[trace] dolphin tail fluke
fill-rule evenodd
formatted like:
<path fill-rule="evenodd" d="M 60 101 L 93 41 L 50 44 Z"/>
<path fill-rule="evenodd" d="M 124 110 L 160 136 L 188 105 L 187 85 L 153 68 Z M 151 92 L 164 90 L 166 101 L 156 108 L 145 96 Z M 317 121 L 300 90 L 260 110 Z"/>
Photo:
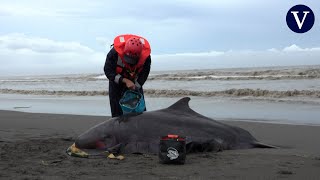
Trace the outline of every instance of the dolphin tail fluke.
<path fill-rule="evenodd" d="M 257 148 L 279 148 L 279 147 L 267 144 L 266 144 L 259 142 L 254 142 L 253 145 Z"/>

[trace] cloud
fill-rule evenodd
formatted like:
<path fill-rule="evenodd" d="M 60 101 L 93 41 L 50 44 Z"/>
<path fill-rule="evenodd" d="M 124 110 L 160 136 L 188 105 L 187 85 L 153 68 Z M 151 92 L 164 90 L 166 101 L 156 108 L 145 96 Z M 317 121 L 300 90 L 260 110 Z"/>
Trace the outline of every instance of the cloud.
<path fill-rule="evenodd" d="M 10 50 L 16 51 L 21 50 L 27 50 L 40 53 L 55 53 L 72 52 L 91 53 L 94 51 L 93 50 L 85 46 L 84 46 L 77 42 L 59 42 L 44 38 L 32 37 L 27 37 L 26 35 L 22 34 L 9 34 L 4 36 L 0 36 L 0 47 L 3 48 Z"/>
<path fill-rule="evenodd" d="M 23 34 L 9 34 L 4 36 L 0 36 L 0 61 L 2 65 L 0 68 L 0 75 L 12 75 L 35 74 L 55 74 L 68 73 L 101 72 L 105 57 L 105 54 L 94 50 L 77 42 L 61 42 L 43 38 L 27 36 Z"/>
<path fill-rule="evenodd" d="M 36 8 L 28 7 L 21 5 L 14 4 L 8 5 L 3 5 L 3 3 L 0 7 L 0 14 L 4 15 L 5 16 L 44 16 L 56 16 L 63 15 L 59 13 L 48 8 Z"/>
<path fill-rule="evenodd" d="M 131 19 L 135 22 L 137 18 L 147 20 L 161 20 L 181 18 L 185 19 L 190 18 L 200 13 L 202 12 L 189 6 L 184 3 L 177 3 L 169 1 L 158 1 L 153 2 L 141 1 L 135 1 L 133 4 L 130 0 L 120 2 L 112 1 L 105 3 L 98 1 L 74 0 L 64 1 L 58 0 L 50 2 L 45 2 L 45 3 L 33 0 L 26 2 L 6 2 L 1 4 L 0 9 L 0 15 L 6 16 L 27 17 L 33 17 L 37 18 L 40 17 L 72 17 L 72 18 L 76 17 L 98 19 Z M 161 10 L 154 11 L 154 6 Z M 73 4 L 77 4 L 76 8 Z M 124 5 L 126 4 L 131 4 L 128 6 Z M 122 12 L 120 13 L 114 13 L 116 12 Z"/>
<path fill-rule="evenodd" d="M 56 41 L 51 39 L 24 35 L 25 34 L 8 34 L 0 37 L 0 75 L 32 75 L 48 74 L 91 73 L 103 73 L 103 69 L 106 53 L 97 51 L 90 48 L 77 42 Z M 165 70 L 181 70 L 223 68 L 252 67 L 271 66 L 309 65 L 319 64 L 320 54 L 320 47 L 308 48 L 302 48 L 294 44 L 280 50 L 273 48 L 266 50 L 234 50 L 224 51 L 192 52 L 164 54 L 152 54 L 152 71 Z M 96 41 L 103 43 L 110 41 L 109 39 L 101 38 L 97 38 Z"/>
<path fill-rule="evenodd" d="M 295 44 L 292 45 L 288 47 L 286 47 L 282 50 L 285 52 L 309 52 L 320 51 L 320 47 L 312 48 L 302 48 L 298 46 Z"/>
<path fill-rule="evenodd" d="M 280 66 L 312 65 L 319 65 L 320 53 L 320 47 L 308 48 L 301 48 L 293 43 L 293 45 L 286 47 L 281 50 L 275 48 L 271 48 L 267 50 L 254 51 L 252 50 L 236 50 L 238 51 L 231 50 L 223 52 L 211 51 L 213 52 L 191 53 L 174 54 L 164 55 L 153 55 L 153 64 L 154 70 L 172 70 L 203 69 L 226 68 L 253 67 Z"/>
<path fill-rule="evenodd" d="M 83 16 L 91 10 L 91 6 L 90 5 L 79 7 L 81 8 L 75 8 L 74 5 L 75 3 L 79 4 L 82 3 L 77 1 L 76 3 L 74 0 L 72 5 L 72 1 L 64 2 L 57 0 L 58 1 L 48 2 L 42 2 L 30 0 L 30 1 L 25 2 L 21 1 L 22 2 L 17 3 L 14 1 L 10 1 L 2 3 L 0 7 L 0 15 L 5 16 L 29 17 L 75 17 L 79 16 L 79 17 Z"/>
<path fill-rule="evenodd" d="M 97 41 L 99 45 L 104 46 L 108 46 L 112 45 L 114 40 L 110 38 L 102 37 L 96 37 L 96 41 Z"/>
<path fill-rule="evenodd" d="M 302 38 L 297 38 L 292 34 L 283 20 L 287 11 L 293 3 L 273 0 L 269 1 L 258 1 L 250 0 L 238 1 L 234 0 L 222 1 L 198 0 L 176 0 L 148 1 L 138 0 L 133 2 L 128 0 L 118 1 L 80 0 L 70 0 L 66 1 L 60 0 L 51 1 L 23 0 L 1 1 L 0 12 L 0 24 L 4 24 L 0 30 L 0 34 L 16 32 L 30 34 L 49 38 L 69 41 L 73 40 L 81 42 L 94 49 L 105 49 L 104 40 L 99 38 L 95 41 L 96 37 L 105 37 L 112 38 L 119 34 L 126 33 L 132 33 L 144 36 L 152 43 L 154 53 L 162 53 L 206 52 L 213 50 L 220 51 L 225 51 L 229 49 L 245 49 L 249 48 L 258 49 L 272 47 L 280 48 L 286 45 L 295 43 L 304 46 L 317 45 L 319 41 L 319 29 L 315 28 Z M 310 7 L 319 7 L 319 1 L 310 2 Z"/>
<path fill-rule="evenodd" d="M 215 51 L 211 51 L 209 52 L 190 53 L 180 53 L 170 54 L 166 54 L 158 56 L 159 57 L 178 57 L 182 58 L 191 57 L 200 57 L 204 56 L 211 57 L 221 56 L 225 54 L 225 52 Z"/>

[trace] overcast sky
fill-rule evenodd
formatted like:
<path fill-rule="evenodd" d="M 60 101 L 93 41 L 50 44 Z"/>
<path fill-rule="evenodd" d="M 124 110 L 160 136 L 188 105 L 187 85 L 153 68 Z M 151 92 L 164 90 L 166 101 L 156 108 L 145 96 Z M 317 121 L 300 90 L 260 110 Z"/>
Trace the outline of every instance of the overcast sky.
<path fill-rule="evenodd" d="M 170 0 L 152 1 L 138 0 L 134 1 L 68 0 L 42 1 L 30 0 L 0 0 L 0 75 L 14 75 L 76 73 L 103 73 L 103 67 L 106 55 L 115 35 L 128 33 L 141 35 L 148 39 L 152 47 L 152 70 L 164 70 L 206 68 L 248 67 L 265 66 L 320 64 L 320 16 L 320 1 L 290 1 L 268 0 L 261 1 L 253 0 L 227 0 L 223 1 L 203 0 Z M 287 27 L 285 19 L 288 9 L 297 4 L 306 4 L 314 11 L 316 21 L 314 26 L 309 32 L 302 34 L 296 34 Z"/>

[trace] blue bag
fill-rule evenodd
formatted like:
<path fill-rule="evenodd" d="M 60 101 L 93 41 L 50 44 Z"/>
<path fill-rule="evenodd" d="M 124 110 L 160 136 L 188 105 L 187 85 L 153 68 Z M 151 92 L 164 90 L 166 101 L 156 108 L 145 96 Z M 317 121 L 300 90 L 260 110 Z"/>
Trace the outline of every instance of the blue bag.
<path fill-rule="evenodd" d="M 124 114 L 134 112 L 140 113 L 144 111 L 145 109 L 145 103 L 144 98 L 142 94 L 136 91 L 128 90 L 127 90 L 122 97 L 119 102 L 120 105 L 122 109 L 123 113 Z"/>

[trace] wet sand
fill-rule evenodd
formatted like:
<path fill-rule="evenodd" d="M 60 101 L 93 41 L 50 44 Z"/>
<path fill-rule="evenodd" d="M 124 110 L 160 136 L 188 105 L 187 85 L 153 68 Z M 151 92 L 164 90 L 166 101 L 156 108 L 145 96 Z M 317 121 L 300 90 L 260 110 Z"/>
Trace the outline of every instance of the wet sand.
<path fill-rule="evenodd" d="M 10 111 L 0 111 L 0 179 L 124 179 L 255 179 L 320 179 L 320 144 L 318 139 L 320 135 L 320 126 L 287 125 L 229 121 L 223 122 L 244 128 L 250 132 L 260 141 L 281 147 L 277 149 L 260 149 L 232 150 L 220 152 L 188 154 L 185 165 L 163 165 L 158 163 L 157 155 L 125 155 L 126 159 L 122 161 L 103 158 L 85 159 L 70 157 L 65 153 L 65 149 L 70 146 L 78 135 L 90 127 L 107 119 L 107 117 L 97 116 L 85 116 L 50 114 L 25 113 Z"/>

